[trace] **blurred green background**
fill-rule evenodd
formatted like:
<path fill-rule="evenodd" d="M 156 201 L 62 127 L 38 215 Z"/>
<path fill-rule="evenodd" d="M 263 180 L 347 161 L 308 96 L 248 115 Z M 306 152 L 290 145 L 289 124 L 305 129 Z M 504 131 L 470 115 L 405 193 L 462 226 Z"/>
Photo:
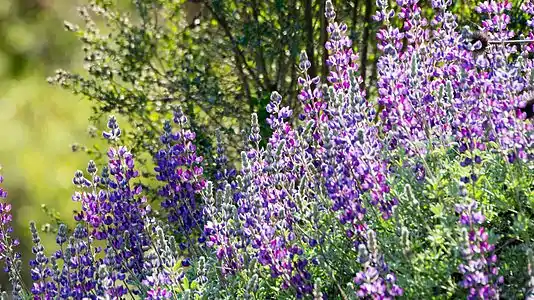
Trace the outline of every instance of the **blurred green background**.
<path fill-rule="evenodd" d="M 63 20 L 77 20 L 76 6 L 82 1 L 64 0 L 0 0 L 0 163 L 5 180 L 3 185 L 8 191 L 8 200 L 13 206 L 15 234 L 21 238 L 21 250 L 24 254 L 31 253 L 31 240 L 28 229 L 29 220 L 35 220 L 41 225 L 49 220 L 40 205 L 45 204 L 52 209 L 56 209 L 63 219 L 68 221 L 72 219 L 71 212 L 77 205 L 70 200 L 73 189 L 71 182 L 75 170 L 84 168 L 88 158 L 83 152 L 73 153 L 71 144 L 87 142 L 89 137 L 87 133 L 90 113 L 90 103 L 66 91 L 51 85 L 46 80 L 47 76 L 53 75 L 56 68 L 61 68 L 73 70 L 80 69 L 80 57 L 81 49 L 74 35 L 63 30 Z M 53 245 L 54 235 L 42 235 L 45 245 Z M 0 284 L 5 283 L 6 278 L 1 273 Z M 24 269 L 27 265 L 28 256 L 24 255 Z"/>

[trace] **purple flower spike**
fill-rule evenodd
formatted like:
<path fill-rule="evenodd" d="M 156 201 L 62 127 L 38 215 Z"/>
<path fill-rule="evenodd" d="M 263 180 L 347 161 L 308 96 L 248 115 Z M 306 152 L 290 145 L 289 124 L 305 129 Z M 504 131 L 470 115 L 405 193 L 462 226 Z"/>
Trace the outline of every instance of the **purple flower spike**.
<path fill-rule="evenodd" d="M 171 123 L 167 121 L 164 126 L 164 131 L 161 137 L 163 148 L 155 155 L 157 179 L 164 184 L 159 190 L 159 195 L 163 197 L 162 207 L 167 211 L 167 218 L 170 223 L 176 225 L 177 233 L 188 235 L 195 229 L 202 231 L 203 224 L 202 217 L 202 207 L 199 207 L 197 196 L 205 188 L 205 180 L 203 177 L 202 156 L 196 155 L 196 146 L 194 145 L 195 133 L 187 128 L 188 122 L 181 109 L 182 108 L 178 108 L 174 117 L 174 122 L 178 127 L 178 131 L 174 131 Z"/>
<path fill-rule="evenodd" d="M 7 197 L 7 193 L 0 185 L 0 262 L 3 266 L 4 271 L 9 274 L 9 280 L 12 286 L 13 297 L 17 298 L 21 296 L 22 288 L 22 278 L 20 278 L 20 254 L 16 252 L 15 248 L 19 245 L 18 239 L 13 238 L 12 235 L 13 229 L 11 224 L 13 219 L 11 212 L 11 204 L 4 202 Z M 3 183 L 3 178 L 0 174 L 0 183 Z"/>
<path fill-rule="evenodd" d="M 475 211 L 478 203 L 474 202 L 468 205 L 457 205 L 457 212 L 460 213 L 460 223 L 463 228 L 465 233 L 464 242 L 461 251 L 464 262 L 458 266 L 458 270 L 463 274 L 463 278 L 459 285 L 467 291 L 467 299 L 499 299 L 499 287 L 503 282 L 503 277 L 498 274 L 499 269 L 497 266 L 497 256 L 493 253 L 495 249 L 494 245 L 488 242 L 489 236 L 485 229 L 482 225 L 486 219 L 479 211 Z"/>
<path fill-rule="evenodd" d="M 139 172 L 135 169 L 134 157 L 124 145 L 117 148 L 112 147 L 107 151 L 108 161 L 107 166 L 103 167 L 100 175 L 98 175 L 95 163 L 90 160 L 87 170 L 89 178 L 85 178 L 82 171 L 76 171 L 73 182 L 82 189 L 74 193 L 72 200 L 81 202 L 82 208 L 75 216 L 76 220 L 86 223 L 89 227 L 87 233 L 80 231 L 80 235 L 88 235 L 97 240 L 105 240 L 117 251 L 122 260 L 119 269 L 123 272 L 130 272 L 135 271 L 141 278 L 143 273 L 144 253 L 149 244 L 149 238 L 145 231 L 146 200 L 141 194 L 142 190 L 139 184 L 131 183 L 139 176 Z M 111 116 L 108 126 L 111 130 L 120 130 L 115 119 Z"/>

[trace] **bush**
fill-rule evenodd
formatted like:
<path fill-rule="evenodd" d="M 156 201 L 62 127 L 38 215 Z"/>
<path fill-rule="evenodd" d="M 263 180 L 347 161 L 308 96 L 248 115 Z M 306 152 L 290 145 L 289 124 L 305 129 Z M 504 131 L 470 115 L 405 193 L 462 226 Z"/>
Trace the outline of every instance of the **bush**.
<path fill-rule="evenodd" d="M 426 20 L 417 1 L 400 1 L 396 20 L 386 1 L 379 1 L 374 19 L 384 25 L 378 32 L 377 97 L 368 96 L 345 24 L 338 22 L 331 0 L 325 4 L 329 74 L 325 83 L 308 73 L 312 65 L 305 51 L 300 54 L 299 100 L 302 106 L 295 126 L 292 122 L 294 110 L 282 105 L 283 96 L 274 91 L 266 108 L 271 135 L 263 139 L 257 114 L 253 114 L 242 150 L 240 167 L 236 170 L 228 163 L 223 136 L 218 136 L 212 171 L 196 148 L 197 135 L 186 110 L 172 106 L 172 121 L 165 122 L 153 153 L 155 182 L 141 182 L 133 154 L 119 143 L 122 133 L 114 116 L 103 135 L 110 143 L 107 165 L 99 171 L 94 161 L 89 162 L 86 172 L 76 171 L 73 182 L 78 188 L 72 199 L 81 203 L 81 210 L 75 213 L 76 227 L 71 231 L 62 223 L 57 228 L 58 251 L 46 255 L 34 223 L 30 227 L 33 237 L 35 259 L 30 262 L 33 285 L 27 289 L 21 279 L 21 265 L 12 236 L 10 206 L 4 203 L 0 206 L 0 254 L 11 279 L 13 297 L 61 298 L 136 297 L 152 299 L 300 298 L 385 299 L 400 297 L 417 299 L 446 298 L 490 299 L 530 297 L 533 290 L 532 255 L 534 182 L 532 104 L 533 66 L 531 41 L 512 40 L 517 35 L 507 29 L 509 2 L 483 2 L 476 9 L 483 20 L 480 31 L 459 28 L 454 15 L 448 11 L 449 1 L 432 1 L 433 17 Z M 526 15 L 534 14 L 534 4 L 527 2 L 521 7 Z M 157 188 L 157 196 L 146 192 L 143 185 Z"/>

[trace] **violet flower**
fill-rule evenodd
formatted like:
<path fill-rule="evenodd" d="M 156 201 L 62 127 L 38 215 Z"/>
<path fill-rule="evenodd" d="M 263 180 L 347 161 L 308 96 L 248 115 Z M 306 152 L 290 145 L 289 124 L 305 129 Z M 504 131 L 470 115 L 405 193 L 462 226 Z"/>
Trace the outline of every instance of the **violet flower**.
<path fill-rule="evenodd" d="M 362 266 L 363 270 L 357 273 L 354 279 L 354 283 L 356 284 L 356 295 L 362 299 L 394 299 L 395 297 L 403 295 L 403 291 L 396 283 L 396 278 L 394 274 L 390 272 L 386 264 L 385 263 L 376 243 L 376 234 L 371 230 L 367 232 L 367 245 L 361 243 L 358 248 L 359 254 L 358 260 Z"/>
<path fill-rule="evenodd" d="M 505 155 L 513 155 L 523 160 L 527 159 L 532 140 L 533 127 L 531 122 L 522 120 L 521 111 L 525 91 L 533 85 L 529 78 L 533 63 L 531 59 L 524 59 L 524 63 L 509 63 L 506 58 L 516 52 L 516 48 L 505 44 L 488 45 L 472 37 L 479 36 L 495 41 L 511 39 L 515 34 L 505 28 L 511 19 L 507 14 L 511 3 L 494 1 L 481 3 L 477 8 L 477 12 L 489 15 L 482 23 L 482 29 L 477 35 L 466 30 L 460 31 L 454 15 L 446 9 L 451 3 L 444 1 L 432 1 L 437 10 L 434 19 L 428 21 L 421 16 L 418 1 L 400 1 L 402 13 L 397 16 L 405 21 L 402 28 L 395 28 L 388 22 L 384 22 L 387 26 L 376 35 L 382 47 L 383 53 L 378 62 L 379 77 L 378 82 L 379 99 L 378 103 L 382 108 L 379 114 L 382 133 L 391 148 L 406 152 L 409 156 L 424 156 L 428 151 L 438 147 L 448 147 L 460 145 L 469 149 L 485 150 L 494 141 Z M 531 50 L 528 45 L 523 47 L 523 57 Z M 405 39 L 407 46 L 400 49 Z M 523 7 L 528 11 L 528 4 Z"/>
<path fill-rule="evenodd" d="M 499 287 L 504 281 L 503 276 L 499 276 L 499 268 L 497 265 L 497 256 L 494 252 L 495 246 L 488 241 L 488 234 L 483 225 L 485 221 L 485 217 L 477 210 L 477 204 L 474 200 L 470 205 L 457 205 L 456 210 L 460 215 L 459 222 L 464 229 L 466 234 L 464 244 L 461 250 L 462 257 L 464 262 L 458 266 L 458 270 L 463 274 L 463 278 L 460 283 L 461 287 L 467 291 L 468 299 L 499 299 Z"/>
<path fill-rule="evenodd" d="M 120 261 L 120 270 L 133 276 L 143 277 L 143 255 L 149 244 L 149 238 L 144 229 L 145 223 L 144 219 L 145 213 L 146 199 L 141 195 L 142 189 L 140 184 L 133 184 L 132 180 L 138 177 L 139 173 L 135 168 L 133 155 L 123 145 L 117 148 L 111 147 L 108 151 L 108 165 L 102 169 L 100 177 L 97 173 L 96 165 L 90 160 L 87 170 L 91 179 L 86 179 L 81 171 L 76 171 L 73 183 L 81 189 L 73 194 L 73 200 L 81 202 L 82 210 L 75 215 L 75 220 L 83 222 L 88 225 L 88 235 L 98 240 L 107 240 L 117 253 L 117 257 Z M 120 132 L 112 116 L 108 125 L 112 133 Z M 111 134 L 116 138 L 118 135 Z"/>
<path fill-rule="evenodd" d="M 196 154 L 196 148 L 194 141 L 196 136 L 194 132 L 187 128 L 188 124 L 187 118 L 183 113 L 180 107 L 175 111 L 174 118 L 174 122 L 177 126 L 178 130 L 174 132 L 171 123 L 167 121 L 164 126 L 164 131 L 161 137 L 161 142 L 163 146 L 154 157 L 157 164 L 155 170 L 157 174 L 156 178 L 165 184 L 159 189 L 159 193 L 163 198 L 162 206 L 167 212 L 168 221 L 172 224 L 176 224 L 178 232 L 187 236 L 195 229 L 202 230 L 202 207 L 199 207 L 197 196 L 201 190 L 205 187 L 205 181 L 203 177 L 202 157 Z"/>
<path fill-rule="evenodd" d="M 311 275 L 307 270 L 308 261 L 305 257 L 294 227 L 297 218 L 301 215 L 296 200 L 299 192 L 296 188 L 306 173 L 303 166 L 309 164 L 305 157 L 310 155 L 299 147 L 301 141 L 287 120 L 293 112 L 287 108 L 281 106 L 281 96 L 274 91 L 267 109 L 270 114 L 268 121 L 273 132 L 265 150 L 258 146 L 261 138 L 256 114 L 252 115 L 252 128 L 248 137 L 249 143 L 248 149 L 242 153 L 242 166 L 241 175 L 236 178 L 236 185 L 234 189 L 227 183 L 226 187 L 213 194 L 213 184 L 209 183 L 204 197 L 206 204 L 205 215 L 210 217 L 206 223 L 204 231 L 207 237 L 207 246 L 214 248 L 215 253 L 221 264 L 221 270 L 224 275 L 230 275 L 249 265 L 254 261 L 269 268 L 272 278 L 281 278 L 281 289 L 294 289 L 298 297 L 310 294 L 313 289 Z"/>

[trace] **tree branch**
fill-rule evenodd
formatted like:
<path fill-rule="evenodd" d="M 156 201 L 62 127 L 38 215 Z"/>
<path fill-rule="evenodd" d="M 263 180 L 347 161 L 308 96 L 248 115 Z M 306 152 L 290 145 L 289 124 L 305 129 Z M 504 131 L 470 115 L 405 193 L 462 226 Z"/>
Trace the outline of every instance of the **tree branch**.
<path fill-rule="evenodd" d="M 372 0 L 365 0 L 365 7 L 364 28 L 362 36 L 362 42 L 361 61 L 360 65 L 362 80 L 363 78 L 363 84 L 365 87 L 366 77 L 367 57 L 368 53 L 368 49 L 370 30 L 371 19 L 372 5 Z"/>
<path fill-rule="evenodd" d="M 276 89 L 280 89 L 281 94 L 284 95 L 286 78 L 287 73 L 290 68 L 288 64 L 294 64 L 296 57 L 293 50 L 295 43 L 299 43 L 288 35 L 292 33 L 288 30 L 286 36 L 284 36 L 283 32 L 291 27 L 288 21 L 296 22 L 297 18 L 296 1 L 294 0 L 289 0 L 288 7 L 288 15 L 281 15 L 280 21 L 281 25 L 280 31 L 281 41 L 283 45 L 282 51 L 287 47 L 290 54 L 288 59 L 285 55 L 278 55 L 277 66 L 275 80 L 274 84 L 276 87 Z"/>
<path fill-rule="evenodd" d="M 314 39 L 313 16 L 313 11 L 312 0 L 305 0 L 304 7 L 306 35 L 306 51 L 309 59 L 311 63 L 311 66 L 309 70 L 309 75 L 313 78 L 317 76 L 316 61 L 315 62 Z"/>
<path fill-rule="evenodd" d="M 325 82 L 329 72 L 327 62 L 326 64 L 328 57 L 328 51 L 325 47 L 328 38 L 327 29 L 328 23 L 327 25 L 327 20 L 325 14 L 325 1 L 321 1 L 320 14 L 321 12 L 320 20 L 321 24 L 320 25 L 320 40 L 322 51 L 321 71 L 322 75 L 322 82 Z"/>
<path fill-rule="evenodd" d="M 243 53 L 239 48 L 238 44 L 230 29 L 230 27 L 227 21 L 215 11 L 211 5 L 210 5 L 207 0 L 204 3 L 216 20 L 221 26 L 227 37 L 230 41 L 233 47 L 232 48 L 235 54 L 237 60 L 250 74 L 258 86 L 266 90 L 267 88 L 262 81 L 258 76 L 254 70 L 247 64 L 246 59 Z"/>
<path fill-rule="evenodd" d="M 255 29 L 256 39 L 258 40 L 258 44 L 254 46 L 256 46 L 256 54 L 255 52 L 256 60 L 256 65 L 259 71 L 263 75 L 263 79 L 270 91 L 276 88 L 272 85 L 266 65 L 265 61 L 264 52 L 264 46 L 262 42 L 261 31 L 260 33 L 258 29 L 260 28 L 259 15 L 260 14 L 258 5 L 257 0 L 252 0 L 252 6 L 253 14 L 255 25 Z"/>

